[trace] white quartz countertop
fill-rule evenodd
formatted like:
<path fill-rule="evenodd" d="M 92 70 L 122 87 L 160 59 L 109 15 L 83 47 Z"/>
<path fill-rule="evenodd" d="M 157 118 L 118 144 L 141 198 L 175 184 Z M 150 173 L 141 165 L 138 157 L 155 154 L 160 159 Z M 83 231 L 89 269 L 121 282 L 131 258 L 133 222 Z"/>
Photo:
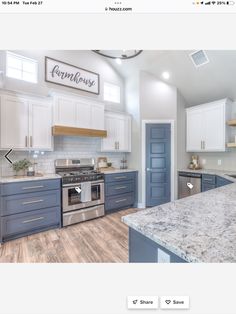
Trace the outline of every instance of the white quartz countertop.
<path fill-rule="evenodd" d="M 56 179 L 60 179 L 61 177 L 59 175 L 55 174 L 42 174 L 44 175 L 26 176 L 16 176 L 0 177 L 0 183 L 11 183 L 16 182 L 33 181 L 41 180 Z"/>
<path fill-rule="evenodd" d="M 104 174 L 110 174 L 121 173 L 134 172 L 138 170 L 133 169 L 112 169 L 114 170 L 103 171 Z"/>
<path fill-rule="evenodd" d="M 122 217 L 122 221 L 130 227 L 134 229 L 163 247 L 189 262 L 236 262 L 236 179 L 230 177 L 225 174 L 235 174 L 228 171 L 221 172 L 212 170 L 204 170 L 205 173 L 219 175 L 232 181 L 234 183 L 178 200 L 148 209 L 138 211 L 140 212 Z M 186 172 L 192 170 L 182 170 Z M 203 172 L 199 170 L 195 172 Z"/>

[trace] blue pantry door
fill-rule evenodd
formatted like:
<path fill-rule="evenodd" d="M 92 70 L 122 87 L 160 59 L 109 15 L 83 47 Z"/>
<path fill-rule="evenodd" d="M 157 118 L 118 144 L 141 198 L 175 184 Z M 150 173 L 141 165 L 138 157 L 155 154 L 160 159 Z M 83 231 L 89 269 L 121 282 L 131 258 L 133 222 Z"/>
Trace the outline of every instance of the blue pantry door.
<path fill-rule="evenodd" d="M 171 198 L 171 180 L 170 176 L 171 160 L 171 126 L 168 122 L 167 124 L 147 124 L 146 127 L 146 207 L 154 206 L 169 202 Z"/>

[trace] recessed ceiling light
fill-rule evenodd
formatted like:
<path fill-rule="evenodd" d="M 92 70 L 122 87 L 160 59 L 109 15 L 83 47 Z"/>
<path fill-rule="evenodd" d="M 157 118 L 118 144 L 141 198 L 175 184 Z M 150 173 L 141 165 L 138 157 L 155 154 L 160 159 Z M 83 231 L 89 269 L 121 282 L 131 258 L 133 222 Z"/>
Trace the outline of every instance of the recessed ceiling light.
<path fill-rule="evenodd" d="M 122 64 L 122 62 L 120 58 L 116 58 L 116 63 L 120 65 Z"/>
<path fill-rule="evenodd" d="M 170 77 L 170 73 L 166 71 L 162 73 L 162 75 L 163 79 L 168 80 Z"/>

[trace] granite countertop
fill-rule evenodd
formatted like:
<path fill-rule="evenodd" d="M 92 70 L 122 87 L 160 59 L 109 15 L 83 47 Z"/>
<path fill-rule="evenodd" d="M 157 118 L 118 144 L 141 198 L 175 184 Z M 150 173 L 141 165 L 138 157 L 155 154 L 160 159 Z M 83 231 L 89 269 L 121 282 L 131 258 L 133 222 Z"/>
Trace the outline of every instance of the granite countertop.
<path fill-rule="evenodd" d="M 209 169 L 201 169 L 197 170 L 189 169 L 185 168 L 187 169 L 182 169 L 178 171 L 180 172 L 184 172 L 197 173 L 204 174 L 217 175 L 230 180 L 233 182 L 235 181 L 236 183 L 236 179 L 229 176 L 230 175 L 235 175 L 236 177 L 236 171 L 219 170 Z"/>
<path fill-rule="evenodd" d="M 232 181 L 231 184 L 211 190 L 168 203 L 148 209 L 142 210 L 136 213 L 122 217 L 122 221 L 130 227 L 134 229 L 163 247 L 189 262 L 236 262 L 236 179 L 226 176 L 231 172 L 227 171 L 222 172 L 211 170 L 204 170 L 204 173 L 220 175 Z"/>
<path fill-rule="evenodd" d="M 104 174 L 110 174 L 121 173 L 134 172 L 138 170 L 133 169 L 112 169 L 114 170 L 103 171 Z"/>
<path fill-rule="evenodd" d="M 42 174 L 44 175 L 38 174 L 40 175 L 30 176 L 14 176 L 0 177 L 0 183 L 10 183 L 17 182 L 32 181 L 39 180 L 56 179 L 60 179 L 61 177 L 59 175 L 55 174 Z"/>

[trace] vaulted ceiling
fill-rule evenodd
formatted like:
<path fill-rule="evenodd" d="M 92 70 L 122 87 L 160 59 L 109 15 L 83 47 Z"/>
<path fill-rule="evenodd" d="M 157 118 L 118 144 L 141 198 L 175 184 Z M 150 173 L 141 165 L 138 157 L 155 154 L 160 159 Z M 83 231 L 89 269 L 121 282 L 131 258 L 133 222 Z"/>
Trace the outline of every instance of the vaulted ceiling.
<path fill-rule="evenodd" d="M 128 80 L 131 75 L 138 75 L 138 71 L 147 71 L 163 81 L 162 75 L 163 71 L 167 71 L 170 73 L 170 77 L 167 82 L 177 87 L 180 91 L 190 106 L 195 105 L 214 100 L 227 97 L 236 100 L 236 50 L 214 50 L 206 51 L 210 62 L 198 68 L 196 68 L 188 55 L 194 51 L 173 51 L 175 50 L 167 51 L 160 50 L 158 51 L 150 51 L 146 50 L 136 58 L 123 61 L 121 65 L 118 65 L 115 60 L 108 60 L 121 76 Z"/>

